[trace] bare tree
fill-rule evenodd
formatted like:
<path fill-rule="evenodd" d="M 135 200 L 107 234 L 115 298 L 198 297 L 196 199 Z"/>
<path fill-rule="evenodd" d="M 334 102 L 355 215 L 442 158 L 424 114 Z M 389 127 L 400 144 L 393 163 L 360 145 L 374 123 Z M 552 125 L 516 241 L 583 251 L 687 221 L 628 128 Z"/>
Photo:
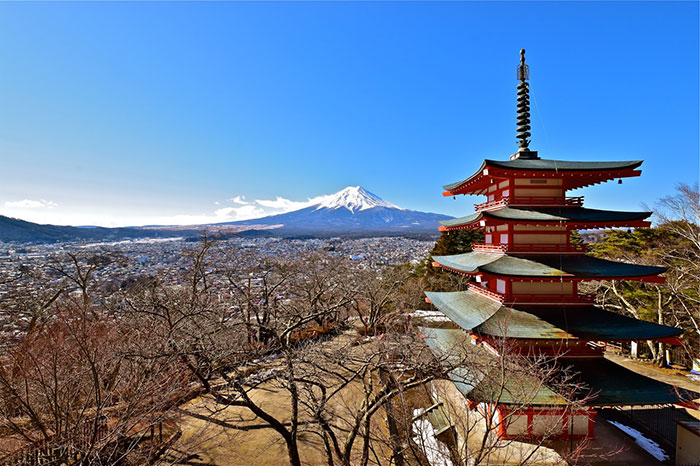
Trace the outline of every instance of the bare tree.
<path fill-rule="evenodd" d="M 413 388 L 421 386 L 432 379 L 439 371 L 434 358 L 426 358 L 425 347 L 416 344 L 415 334 L 390 332 L 355 345 L 355 340 L 346 339 L 331 345 L 319 345 L 304 352 L 303 359 L 304 373 L 302 403 L 319 429 L 314 432 L 323 439 L 328 464 L 350 465 L 387 464 L 381 458 L 401 458 L 403 454 L 395 436 L 386 430 L 377 417 L 381 412 L 388 416 L 387 422 L 392 422 L 391 407 L 393 401 Z M 383 450 L 394 452 L 388 455 L 379 452 Z"/>
<path fill-rule="evenodd" d="M 205 239 L 199 248 L 191 252 L 191 266 L 182 287 L 167 287 L 156 280 L 126 298 L 132 321 L 150 329 L 151 345 L 143 350 L 142 357 L 147 359 L 159 354 L 168 354 L 178 359 L 200 386 L 202 392 L 219 405 L 246 408 L 281 436 L 286 445 L 290 464 L 301 465 L 297 441 L 300 425 L 301 369 L 299 363 L 299 347 L 323 333 L 318 324 L 336 316 L 351 303 L 340 285 L 342 278 L 335 263 L 319 256 L 310 256 L 294 262 L 281 258 L 268 258 L 244 271 L 227 269 L 216 263 L 209 254 L 215 247 L 215 242 Z M 288 393 L 289 421 L 279 418 L 250 394 L 262 385 Z M 232 298 L 229 302 L 219 300 L 216 296 L 226 285 Z M 279 355 L 272 363 L 265 359 L 272 355 Z"/>
<path fill-rule="evenodd" d="M 405 284 L 408 278 L 408 272 L 405 268 L 393 267 L 380 270 L 372 269 L 358 270 L 352 274 L 352 280 L 345 285 L 350 288 L 349 294 L 353 296 L 352 306 L 354 311 L 361 320 L 364 327 L 364 331 L 366 335 L 377 333 L 381 333 L 386 330 L 386 324 L 402 311 L 400 290 Z"/>
<path fill-rule="evenodd" d="M 110 319 L 87 319 L 82 309 L 73 307 L 71 302 L 61 302 L 53 308 L 51 318 L 34 326 L 21 341 L 5 349 L 0 360 L 0 427 L 13 435 L 20 448 L 16 455 L 31 454 L 31 449 L 40 449 L 45 456 L 56 462 L 74 461 L 78 464 L 115 464 L 137 454 L 140 458 L 152 456 L 145 450 L 156 445 L 150 436 L 154 427 L 169 419 L 170 408 L 178 403 L 184 388 L 182 374 L 172 373 L 172 364 L 161 359 L 147 361 L 131 358 L 132 343 L 144 337 Z M 144 441 L 148 436 L 150 441 L 146 449 Z"/>
<path fill-rule="evenodd" d="M 604 307 L 627 314 L 637 319 L 648 320 L 664 325 L 670 325 L 690 330 L 683 339 L 689 355 L 697 351 L 700 346 L 700 275 L 700 229 L 698 215 L 700 211 L 698 187 L 680 184 L 675 195 L 662 198 L 657 205 L 656 214 L 657 225 L 653 228 L 610 232 L 603 241 L 594 246 L 594 255 L 646 265 L 662 265 L 669 268 L 664 275 L 665 283 L 614 282 L 602 282 L 593 286 L 593 290 L 597 291 L 599 300 Z M 669 364 L 665 343 L 646 341 L 647 345 L 654 361 L 663 366 Z"/>
<path fill-rule="evenodd" d="M 469 337 L 460 330 L 453 330 L 457 336 L 450 336 L 451 343 L 435 353 L 443 369 L 442 375 L 425 387 L 423 394 L 423 409 L 404 410 L 403 431 L 412 438 L 406 440 L 407 450 L 415 461 L 426 464 L 426 456 L 454 465 L 500 464 L 538 464 L 544 461 L 561 460 L 560 456 L 547 447 L 548 442 L 573 428 L 572 414 L 587 416 L 586 405 L 591 399 L 590 391 L 577 379 L 577 374 L 567 367 L 558 354 L 523 353 L 509 338 L 494 339 L 491 344 L 496 351 L 489 351 L 468 341 Z M 524 421 L 523 413 L 538 406 L 548 417 L 535 438 L 526 434 L 502 436 Z M 586 440 L 580 440 L 565 456 L 576 457 L 586 445 Z M 432 436 L 436 433 L 430 423 L 442 424 L 442 430 L 435 440 Z"/>
<path fill-rule="evenodd" d="M 697 183 L 691 186 L 680 182 L 676 189 L 676 194 L 662 198 L 658 203 L 656 213 L 663 229 L 670 231 L 685 241 L 678 242 L 660 251 L 664 259 L 672 268 L 667 276 L 667 288 L 677 305 L 673 307 L 673 311 L 681 316 L 678 320 L 690 323 L 696 335 L 696 344 L 700 344 L 700 190 Z"/>

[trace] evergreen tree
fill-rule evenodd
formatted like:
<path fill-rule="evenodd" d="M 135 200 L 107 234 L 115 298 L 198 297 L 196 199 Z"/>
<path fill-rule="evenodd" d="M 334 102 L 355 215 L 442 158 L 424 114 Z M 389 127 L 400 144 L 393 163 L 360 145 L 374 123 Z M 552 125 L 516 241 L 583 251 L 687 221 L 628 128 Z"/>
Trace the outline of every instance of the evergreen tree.
<path fill-rule="evenodd" d="M 483 242 L 484 238 L 483 230 L 458 230 L 456 231 L 442 232 L 431 252 L 429 257 L 424 261 L 424 269 L 426 275 L 436 275 L 442 271 L 438 268 L 431 266 L 431 256 L 438 256 L 460 254 L 472 251 L 472 242 Z"/>
<path fill-rule="evenodd" d="M 437 241 L 430 255 L 450 255 L 471 252 L 472 250 L 471 244 L 474 242 L 483 242 L 484 238 L 483 230 L 458 230 L 449 232 L 442 232 L 440 237 Z"/>

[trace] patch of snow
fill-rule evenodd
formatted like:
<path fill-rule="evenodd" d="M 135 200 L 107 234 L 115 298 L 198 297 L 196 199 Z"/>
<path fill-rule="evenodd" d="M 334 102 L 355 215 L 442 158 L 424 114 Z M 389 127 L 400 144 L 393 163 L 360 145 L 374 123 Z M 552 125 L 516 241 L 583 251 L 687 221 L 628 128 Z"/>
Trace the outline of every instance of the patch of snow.
<path fill-rule="evenodd" d="M 694 381 L 700 381 L 700 375 L 693 374 L 691 373 L 692 374 L 687 374 L 686 377 L 687 377 Z"/>
<path fill-rule="evenodd" d="M 316 210 L 324 208 L 332 209 L 345 208 L 352 212 L 364 210 L 376 207 L 385 207 L 405 210 L 381 198 L 359 186 L 350 186 L 333 194 L 321 197 L 319 202 L 316 205 Z"/>
<path fill-rule="evenodd" d="M 439 322 L 451 322 L 451 320 L 440 311 L 424 310 L 416 310 L 410 313 L 412 318 L 419 318 L 432 321 Z"/>
<path fill-rule="evenodd" d="M 413 414 L 415 419 L 412 425 L 413 435 L 412 440 L 423 449 L 427 460 L 430 466 L 454 466 L 450 458 L 449 449 L 435 438 L 435 431 L 432 425 L 429 421 L 426 416 L 420 416 L 426 411 L 421 408 L 419 409 L 414 409 Z"/>
<path fill-rule="evenodd" d="M 167 242 L 180 241 L 184 239 L 183 237 L 171 237 L 167 238 L 154 238 L 132 239 L 116 241 L 108 242 L 96 242 L 78 246 L 81 248 L 90 248 L 106 246 L 111 246 L 127 244 L 154 244 Z"/>
<path fill-rule="evenodd" d="M 608 421 L 619 429 L 631 436 L 639 446 L 660 461 L 665 461 L 669 459 L 669 457 L 666 453 L 657 443 L 652 440 L 647 438 L 641 433 L 635 429 L 615 421 Z"/>

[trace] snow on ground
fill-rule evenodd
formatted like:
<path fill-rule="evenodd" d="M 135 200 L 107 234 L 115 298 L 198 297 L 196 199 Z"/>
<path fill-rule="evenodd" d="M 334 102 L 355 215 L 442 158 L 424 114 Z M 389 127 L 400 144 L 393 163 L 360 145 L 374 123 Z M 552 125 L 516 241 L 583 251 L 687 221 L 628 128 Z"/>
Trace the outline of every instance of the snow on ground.
<path fill-rule="evenodd" d="M 427 416 L 421 416 L 425 411 L 423 408 L 413 410 L 413 414 L 415 419 L 412 425 L 413 429 L 413 440 L 417 445 L 421 446 L 426 456 L 428 463 L 432 466 L 454 466 L 450 459 L 449 449 L 435 438 L 435 431 L 432 425 L 427 418 Z"/>
<path fill-rule="evenodd" d="M 443 322 L 451 322 L 451 320 L 440 311 L 422 310 L 416 310 L 411 313 L 411 318 L 419 318 L 424 319 L 428 321 Z"/>
<path fill-rule="evenodd" d="M 694 381 L 699 381 L 700 383 L 700 375 L 693 374 L 691 373 L 692 374 L 687 374 L 686 377 L 687 377 Z"/>
<path fill-rule="evenodd" d="M 653 456 L 660 461 L 665 461 L 669 459 L 669 457 L 663 449 L 655 442 L 647 438 L 635 429 L 615 421 L 608 421 L 612 424 L 632 437 L 638 445 Z"/>
<path fill-rule="evenodd" d="M 92 248 L 106 246 L 114 246 L 128 244 L 130 243 L 135 244 L 154 244 L 166 242 L 180 241 L 184 239 L 183 237 L 172 237 L 168 238 L 153 238 L 131 239 L 117 241 L 107 242 L 96 242 L 83 245 L 79 246 L 81 248 Z"/>

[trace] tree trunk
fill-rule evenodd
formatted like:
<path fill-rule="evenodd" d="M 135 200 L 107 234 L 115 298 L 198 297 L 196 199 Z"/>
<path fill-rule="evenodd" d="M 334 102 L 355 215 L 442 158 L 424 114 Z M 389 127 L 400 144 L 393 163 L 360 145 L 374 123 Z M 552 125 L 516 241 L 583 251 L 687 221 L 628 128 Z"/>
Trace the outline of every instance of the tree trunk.
<path fill-rule="evenodd" d="M 401 441 L 401 437 L 394 412 L 393 402 L 391 400 L 386 403 L 385 408 L 387 422 L 387 426 L 389 430 L 391 447 L 392 449 L 392 458 L 396 466 L 404 466 L 403 450 L 403 446 Z M 380 368 L 379 374 L 384 384 L 389 385 L 390 381 L 389 377 L 385 370 Z"/>
<path fill-rule="evenodd" d="M 285 438 L 290 462 L 290 466 L 301 466 L 301 463 L 299 455 L 298 447 L 295 439 L 290 436 L 289 438 Z"/>
<path fill-rule="evenodd" d="M 656 362 L 660 367 L 665 367 L 669 365 L 669 362 L 666 353 L 666 344 L 658 342 L 658 346 Z M 657 285 L 657 312 L 658 318 L 657 323 L 660 325 L 664 325 L 663 309 L 662 300 L 662 295 L 661 291 Z"/>

